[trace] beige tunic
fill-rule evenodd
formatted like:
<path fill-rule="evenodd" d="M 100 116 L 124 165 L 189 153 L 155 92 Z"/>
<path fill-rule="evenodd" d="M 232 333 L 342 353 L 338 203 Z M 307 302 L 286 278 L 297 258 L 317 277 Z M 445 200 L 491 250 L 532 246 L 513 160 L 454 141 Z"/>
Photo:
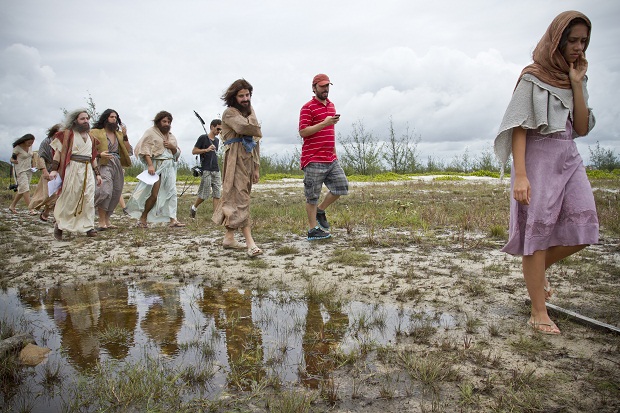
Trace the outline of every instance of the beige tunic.
<path fill-rule="evenodd" d="M 17 159 L 18 163 L 14 165 L 16 180 L 18 187 L 18 193 L 21 194 L 29 192 L 30 188 L 30 183 L 32 176 L 32 170 L 31 172 L 33 154 L 31 146 L 27 151 L 18 145 L 13 148 L 13 153 L 17 155 Z"/>
<path fill-rule="evenodd" d="M 74 232 L 86 232 L 94 228 L 95 210 L 94 206 L 95 184 L 94 172 L 90 163 L 82 163 L 71 160 L 65 172 L 65 177 L 62 187 L 62 191 L 56 203 L 54 214 L 59 229 Z M 92 142 L 90 138 L 84 140 L 79 133 L 74 131 L 72 154 L 91 157 L 92 153 Z M 58 151 L 62 150 L 62 144 L 56 138 L 51 145 L 54 150 Z"/>

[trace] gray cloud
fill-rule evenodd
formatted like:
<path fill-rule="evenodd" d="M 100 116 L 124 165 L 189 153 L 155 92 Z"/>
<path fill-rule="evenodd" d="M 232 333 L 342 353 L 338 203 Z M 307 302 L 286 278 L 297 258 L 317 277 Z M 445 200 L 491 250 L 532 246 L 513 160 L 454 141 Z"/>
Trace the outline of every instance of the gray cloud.
<path fill-rule="evenodd" d="M 388 0 L 379 3 L 362 0 L 323 3 L 274 0 L 244 4 L 216 1 L 85 3 L 72 0 L 55 3 L 25 0 L 6 5 L 0 21 L 0 158 L 8 159 L 11 141 L 28 132 L 40 138 L 48 127 L 62 118 L 61 108 L 83 107 L 89 92 L 101 111 L 110 106 L 118 110 L 129 129 L 131 141 L 137 141 L 157 111 L 165 108 L 174 114 L 173 130 L 179 139 L 183 154 L 188 155 L 202 129 L 191 111 L 196 110 L 208 121 L 223 112 L 220 94 L 235 78 L 244 77 L 254 85 L 253 104 L 264 128 L 263 152 L 271 154 L 291 153 L 300 143 L 297 130 L 299 108 L 311 97 L 310 79 L 318 72 L 328 73 L 334 84 L 330 95 L 343 117 L 336 130 L 346 136 L 354 122 L 360 121 L 378 137 L 386 137 L 390 116 L 399 131 L 408 126 L 422 137 L 420 147 L 425 157 L 430 155 L 448 160 L 467 149 L 473 154 L 490 146 L 521 68 L 529 63 L 531 51 L 553 17 L 565 9 L 580 9 L 592 19 L 594 28 L 589 53 L 590 101 L 598 121 L 593 133 L 579 142 L 583 157 L 588 158 L 587 147 L 597 141 L 620 154 L 618 112 L 614 94 L 620 89 L 620 57 L 615 40 L 620 37 L 620 30 L 615 20 L 620 7 L 613 2 L 565 1 L 560 4 L 533 0 L 511 3 L 483 0 L 425 3 Z"/>

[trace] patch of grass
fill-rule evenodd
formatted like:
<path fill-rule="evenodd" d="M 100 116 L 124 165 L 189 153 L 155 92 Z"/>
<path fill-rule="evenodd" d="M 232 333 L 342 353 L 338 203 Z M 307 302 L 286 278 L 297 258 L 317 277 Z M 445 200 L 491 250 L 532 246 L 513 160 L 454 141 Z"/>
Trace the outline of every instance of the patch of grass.
<path fill-rule="evenodd" d="M 76 385 L 69 391 L 69 397 L 63 400 L 63 411 L 79 411 L 108 410 L 114 407 L 123 411 L 180 411 L 182 400 L 181 395 L 184 388 L 183 382 L 179 382 L 180 374 L 173 368 L 160 359 L 147 356 L 144 360 L 134 363 L 121 363 L 114 361 L 107 361 L 96 366 L 92 373 L 78 381 Z"/>
<path fill-rule="evenodd" d="M 61 383 L 63 378 L 62 373 L 61 366 L 59 362 L 51 362 L 49 361 L 44 364 L 43 369 L 43 377 L 42 382 L 43 386 L 48 388 L 52 387 Z"/>
<path fill-rule="evenodd" d="M 431 320 L 425 319 L 418 322 L 414 322 L 409 328 L 408 335 L 413 338 L 414 342 L 421 344 L 427 344 L 430 342 L 430 338 L 436 334 L 437 328 Z"/>
<path fill-rule="evenodd" d="M 397 294 L 396 298 L 398 301 L 405 302 L 412 300 L 414 301 L 418 301 L 422 299 L 425 293 L 418 288 L 410 288 L 401 289 Z"/>
<path fill-rule="evenodd" d="M 312 405 L 316 398 L 315 394 L 299 389 L 291 389 L 279 393 L 269 398 L 269 412 L 274 413 L 308 413 L 312 411 Z"/>
<path fill-rule="evenodd" d="M 204 386 L 212 380 L 216 373 L 216 369 L 212 362 L 205 362 L 201 361 L 195 364 L 186 366 L 181 370 L 180 375 L 180 379 L 189 384 L 193 385 L 197 385 Z"/>
<path fill-rule="evenodd" d="M 466 333 L 471 334 L 475 334 L 477 330 L 478 327 L 482 324 L 480 320 L 480 319 L 477 318 L 466 313 L 465 328 Z"/>
<path fill-rule="evenodd" d="M 107 325 L 101 330 L 97 333 L 97 337 L 101 345 L 102 344 L 112 343 L 119 344 L 128 344 L 132 338 L 132 332 L 125 328 L 113 325 Z"/>
<path fill-rule="evenodd" d="M 327 263 L 335 263 L 345 265 L 361 267 L 366 265 L 369 261 L 370 257 L 367 253 L 354 250 L 346 248 L 338 248 L 333 251 L 332 256 Z"/>
<path fill-rule="evenodd" d="M 247 260 L 245 263 L 246 266 L 250 268 L 261 269 L 266 269 L 270 267 L 269 263 L 266 261 L 262 259 L 258 258 L 254 258 Z"/>
<path fill-rule="evenodd" d="M 475 393 L 475 387 L 470 381 L 466 381 L 458 385 L 459 391 L 459 405 L 464 406 L 469 406 L 471 407 L 479 405 L 479 395 Z"/>
<path fill-rule="evenodd" d="M 485 297 L 488 293 L 488 286 L 486 282 L 481 276 L 476 278 L 472 278 L 464 281 L 464 291 L 473 297 Z"/>
<path fill-rule="evenodd" d="M 443 175 L 445 176 L 438 176 L 433 178 L 434 181 L 463 181 L 464 179 L 463 177 L 459 176 L 453 176 L 455 175 L 449 176 L 447 176 Z"/>
<path fill-rule="evenodd" d="M 298 248 L 291 246 L 282 246 L 278 248 L 277 248 L 275 252 L 273 253 L 277 256 L 290 255 L 296 255 L 300 252 Z"/>
<path fill-rule="evenodd" d="M 417 353 L 413 351 L 408 351 L 402 350 L 398 352 L 398 358 L 401 364 L 412 379 L 422 382 L 424 386 L 435 387 L 444 381 L 456 381 L 459 377 L 459 373 L 454 367 L 451 360 L 447 356 L 431 352 L 423 354 Z"/>
<path fill-rule="evenodd" d="M 511 341 L 509 341 L 511 348 L 520 354 L 530 356 L 535 356 L 539 355 L 544 351 L 550 349 L 551 345 L 546 341 L 538 334 L 532 336 L 528 336 L 520 335 L 519 338 Z"/>
<path fill-rule="evenodd" d="M 489 234 L 492 238 L 497 239 L 505 240 L 508 236 L 506 228 L 504 225 L 493 225 L 489 227 Z"/>

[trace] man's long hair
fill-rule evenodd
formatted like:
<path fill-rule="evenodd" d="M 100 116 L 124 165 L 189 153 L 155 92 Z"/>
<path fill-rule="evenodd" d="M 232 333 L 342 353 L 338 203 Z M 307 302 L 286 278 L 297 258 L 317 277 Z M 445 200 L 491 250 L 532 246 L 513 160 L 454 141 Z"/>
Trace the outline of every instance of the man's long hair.
<path fill-rule="evenodd" d="M 159 122 L 163 119 L 165 118 L 169 118 L 171 123 L 173 119 L 173 118 L 171 114 L 169 112 L 165 111 L 161 111 L 159 112 L 158 112 L 153 120 L 154 124 L 154 126 L 158 126 Z"/>
<path fill-rule="evenodd" d="M 88 111 L 89 110 L 82 108 L 67 113 L 65 120 L 62 124 L 62 130 L 72 130 L 77 124 L 77 119 L 81 113 L 87 113 L 88 115 Z"/>
<path fill-rule="evenodd" d="M 106 109 L 100 116 L 96 123 L 93 125 L 93 129 L 104 129 L 108 118 L 114 112 L 117 116 L 117 129 L 119 128 L 118 127 L 121 123 L 120 117 L 117 111 L 113 109 Z"/>
<path fill-rule="evenodd" d="M 250 96 L 252 96 L 253 88 L 249 82 L 242 78 L 237 80 L 232 83 L 226 91 L 221 97 L 221 98 L 225 103 L 226 106 L 236 108 L 243 113 L 243 109 L 237 104 L 236 97 L 239 91 L 246 89 L 250 92 Z"/>
<path fill-rule="evenodd" d="M 48 129 L 46 133 L 48 134 L 45 136 L 51 140 L 54 136 L 62 127 L 62 125 L 60 124 L 56 124 L 54 125 Z"/>

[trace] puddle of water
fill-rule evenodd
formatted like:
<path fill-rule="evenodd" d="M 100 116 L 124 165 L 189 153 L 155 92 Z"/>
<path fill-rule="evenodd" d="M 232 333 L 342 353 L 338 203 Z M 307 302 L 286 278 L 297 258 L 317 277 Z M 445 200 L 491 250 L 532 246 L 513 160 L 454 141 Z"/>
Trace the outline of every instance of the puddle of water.
<path fill-rule="evenodd" d="M 47 361 L 29 370 L 26 379 L 0 391 L 0 404 L 16 404 L 16 398 L 35 394 L 39 395 L 30 407 L 34 413 L 62 409 L 63 391 L 44 385 L 46 371 L 57 367 L 63 382 L 72 381 L 101 363 L 115 360 L 128 363 L 136 363 L 148 357 L 163 359 L 179 370 L 209 371 L 207 383 L 192 390 L 195 395 L 214 397 L 227 387 L 242 389 L 252 380 L 274 377 L 283 382 L 299 382 L 314 389 L 326 371 L 333 369 L 325 356 L 337 349 L 345 353 L 359 350 L 362 346 L 393 343 L 402 334 L 424 325 L 448 328 L 456 323 L 451 316 L 428 311 L 352 302 L 335 309 L 324 303 L 309 300 L 284 292 L 274 291 L 264 294 L 241 290 L 221 290 L 209 287 L 190 285 L 180 287 L 161 283 L 102 283 L 94 284 L 61 286 L 42 290 L 10 289 L 0 292 L 0 312 L 3 323 L 26 326 L 33 334 L 37 344 L 52 349 Z"/>

